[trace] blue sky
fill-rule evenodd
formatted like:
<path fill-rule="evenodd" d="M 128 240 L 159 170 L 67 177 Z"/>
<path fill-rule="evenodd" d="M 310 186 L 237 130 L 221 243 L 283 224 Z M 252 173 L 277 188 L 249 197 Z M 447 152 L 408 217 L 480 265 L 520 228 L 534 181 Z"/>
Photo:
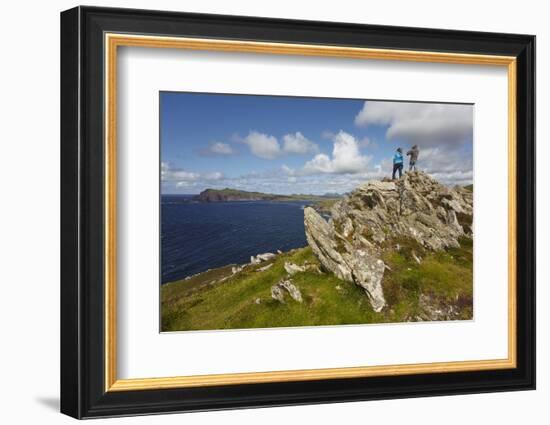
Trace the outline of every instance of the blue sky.
<path fill-rule="evenodd" d="M 367 180 L 391 175 L 391 158 L 398 145 L 406 152 L 415 142 L 421 150 L 418 166 L 446 184 L 468 184 L 472 178 L 472 138 L 473 106 L 461 105 L 292 97 L 160 92 L 161 120 L 160 124 L 161 146 L 162 193 L 198 193 L 207 188 L 233 188 L 283 194 L 298 193 L 345 193 Z"/>

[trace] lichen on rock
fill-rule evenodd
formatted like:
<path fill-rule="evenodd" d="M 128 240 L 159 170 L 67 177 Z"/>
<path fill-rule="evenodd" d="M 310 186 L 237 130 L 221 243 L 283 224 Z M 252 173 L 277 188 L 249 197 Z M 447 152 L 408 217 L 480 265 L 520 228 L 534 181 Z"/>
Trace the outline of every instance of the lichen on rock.
<path fill-rule="evenodd" d="M 297 302 L 302 303 L 303 299 L 300 291 L 297 286 L 293 283 L 291 279 L 286 278 L 279 281 L 279 282 L 272 286 L 271 290 L 271 294 L 272 298 L 282 303 L 285 303 L 285 291 L 289 294 L 292 299 Z"/>

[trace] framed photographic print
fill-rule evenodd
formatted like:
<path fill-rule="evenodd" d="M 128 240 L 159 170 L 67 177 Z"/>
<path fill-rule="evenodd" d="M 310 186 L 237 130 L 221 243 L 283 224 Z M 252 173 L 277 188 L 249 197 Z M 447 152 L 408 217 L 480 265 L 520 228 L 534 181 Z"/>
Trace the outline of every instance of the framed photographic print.
<path fill-rule="evenodd" d="M 61 13 L 61 159 L 62 165 L 61 412 L 79 418 L 531 389 L 535 388 L 535 118 L 535 36 L 120 9 L 78 7 Z"/>

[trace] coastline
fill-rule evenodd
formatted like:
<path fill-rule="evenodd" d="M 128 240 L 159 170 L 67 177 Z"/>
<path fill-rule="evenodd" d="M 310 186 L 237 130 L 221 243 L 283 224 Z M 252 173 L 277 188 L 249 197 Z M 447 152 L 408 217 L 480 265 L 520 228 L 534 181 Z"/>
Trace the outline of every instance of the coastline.
<path fill-rule="evenodd" d="M 188 196 L 180 199 L 170 196 L 163 198 L 161 230 L 162 234 L 161 247 L 161 285 L 201 273 L 213 268 L 217 268 L 232 264 L 242 264 L 247 262 L 251 255 L 266 252 L 286 251 L 307 245 L 303 217 L 303 209 L 312 205 L 311 201 L 242 201 L 206 202 L 188 201 Z"/>
<path fill-rule="evenodd" d="M 365 292 L 355 284 L 338 279 L 331 273 L 324 271 L 309 247 L 298 248 L 277 254 L 268 260 L 258 263 L 232 264 L 206 271 L 187 278 L 167 283 L 161 286 L 161 327 L 163 332 L 192 330 L 241 329 L 304 326 L 466 320 L 473 319 L 472 248 L 471 241 L 463 239 L 460 248 L 452 249 L 447 252 L 427 254 L 419 265 L 406 247 L 398 253 L 389 253 L 384 259 L 392 270 L 385 275 L 383 284 L 388 300 L 388 306 L 381 312 L 374 311 Z M 289 281 L 299 290 L 302 301 L 298 302 L 285 292 L 282 301 L 274 298 L 273 288 L 285 281 Z M 288 274 L 295 266 L 299 268 L 292 274 Z"/>

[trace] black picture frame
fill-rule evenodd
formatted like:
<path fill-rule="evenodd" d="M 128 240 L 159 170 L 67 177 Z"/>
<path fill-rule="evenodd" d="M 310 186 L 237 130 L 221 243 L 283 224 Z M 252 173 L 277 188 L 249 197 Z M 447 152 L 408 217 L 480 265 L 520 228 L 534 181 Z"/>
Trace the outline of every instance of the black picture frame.
<path fill-rule="evenodd" d="M 77 7 L 61 13 L 61 366 L 61 413 L 80 418 L 322 403 L 535 389 L 535 36 L 526 35 L 443 30 L 247 17 L 88 7 Z M 104 36 L 106 32 L 130 33 L 305 44 L 513 56 L 517 58 L 517 366 L 512 369 L 288 382 L 111 392 L 105 392 L 104 293 L 104 145 Z"/>

